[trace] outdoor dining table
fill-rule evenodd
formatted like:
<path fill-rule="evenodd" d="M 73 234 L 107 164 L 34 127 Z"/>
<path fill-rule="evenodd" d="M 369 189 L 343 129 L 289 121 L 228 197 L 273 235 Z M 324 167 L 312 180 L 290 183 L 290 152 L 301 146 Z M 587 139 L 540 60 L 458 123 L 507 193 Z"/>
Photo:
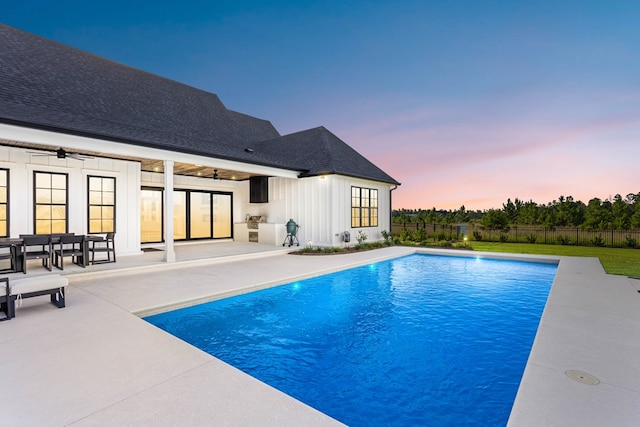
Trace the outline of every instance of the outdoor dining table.
<path fill-rule="evenodd" d="M 24 242 L 24 238 L 0 238 L 0 248 L 9 248 L 10 252 L 10 257 L 1 257 L 0 259 L 11 259 L 11 268 L 2 270 L 0 270 L 0 273 L 5 273 L 24 272 L 24 257 L 23 252 Z M 88 241 L 100 242 L 105 240 L 103 236 L 97 235 L 85 235 L 85 246 Z M 60 243 L 60 234 L 51 234 L 51 240 L 53 245 Z M 85 247 L 85 255 L 78 261 L 84 265 L 88 265 L 88 255 Z"/>

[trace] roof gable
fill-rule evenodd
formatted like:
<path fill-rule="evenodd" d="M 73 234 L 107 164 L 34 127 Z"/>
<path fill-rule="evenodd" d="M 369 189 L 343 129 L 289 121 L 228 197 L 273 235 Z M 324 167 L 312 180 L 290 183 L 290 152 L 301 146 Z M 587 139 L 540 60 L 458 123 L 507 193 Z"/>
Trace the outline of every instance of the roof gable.
<path fill-rule="evenodd" d="M 338 174 L 366 179 L 370 179 L 398 185 L 399 183 L 323 126 L 279 137 L 259 144 L 260 150 L 265 150 L 271 157 L 278 153 L 292 163 L 304 167 L 305 172 L 299 176 L 312 176 L 328 174 Z"/>

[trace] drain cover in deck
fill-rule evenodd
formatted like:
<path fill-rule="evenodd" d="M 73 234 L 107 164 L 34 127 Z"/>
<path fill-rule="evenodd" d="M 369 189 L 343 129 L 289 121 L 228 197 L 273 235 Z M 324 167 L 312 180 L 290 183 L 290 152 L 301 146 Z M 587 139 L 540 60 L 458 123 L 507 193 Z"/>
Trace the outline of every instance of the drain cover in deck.
<path fill-rule="evenodd" d="M 600 383 L 599 379 L 592 375 L 581 371 L 575 370 L 569 370 L 564 373 L 570 378 L 581 383 L 591 385 L 596 385 Z"/>

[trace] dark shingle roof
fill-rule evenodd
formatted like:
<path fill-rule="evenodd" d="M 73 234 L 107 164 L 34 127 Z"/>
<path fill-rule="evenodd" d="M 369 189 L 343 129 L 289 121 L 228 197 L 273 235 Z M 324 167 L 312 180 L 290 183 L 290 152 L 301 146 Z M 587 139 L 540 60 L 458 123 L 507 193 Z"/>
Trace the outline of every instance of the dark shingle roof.
<path fill-rule="evenodd" d="M 65 133 L 90 136 L 137 145 L 300 171 L 306 176 L 324 173 L 336 173 L 394 183 L 398 183 L 324 128 L 318 128 L 282 137 L 270 122 L 227 109 L 216 95 L 72 48 L 5 25 L 0 23 L 0 122 L 50 130 Z M 253 153 L 245 152 L 246 147 L 253 148 Z"/>
<path fill-rule="evenodd" d="M 22 123 L 74 133 L 98 136 L 153 147 L 226 158 L 238 158 L 272 164 L 271 159 L 258 159 L 246 155 L 243 150 L 250 143 L 280 136 L 270 122 L 228 110 L 216 95 L 167 79 L 119 64 L 73 48 L 0 24 L 0 118 L 9 122 Z"/>
<path fill-rule="evenodd" d="M 337 174 L 379 181 L 394 184 L 399 184 L 398 182 L 368 160 L 324 127 L 320 126 L 315 128 L 283 136 L 260 143 L 259 149 L 265 151 L 269 155 L 273 156 L 278 153 L 289 158 L 292 163 L 304 167 L 305 172 L 299 176 L 311 176 L 329 174 Z"/>

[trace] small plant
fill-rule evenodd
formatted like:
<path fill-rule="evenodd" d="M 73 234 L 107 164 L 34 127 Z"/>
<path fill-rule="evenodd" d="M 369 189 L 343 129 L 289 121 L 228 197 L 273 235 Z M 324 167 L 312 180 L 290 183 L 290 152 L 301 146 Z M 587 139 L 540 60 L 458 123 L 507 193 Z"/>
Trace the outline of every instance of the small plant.
<path fill-rule="evenodd" d="M 637 240 L 628 235 L 627 235 L 623 243 L 623 246 L 627 248 L 636 248 L 638 247 L 638 243 Z"/>
<path fill-rule="evenodd" d="M 525 236 L 525 240 L 529 243 L 536 243 L 538 235 L 534 233 L 531 233 Z"/>
<path fill-rule="evenodd" d="M 504 233 L 501 233 L 499 239 L 501 243 L 505 243 L 508 242 L 509 238 L 509 235 Z"/>
<path fill-rule="evenodd" d="M 561 235 L 557 237 L 557 239 L 558 243 L 562 245 L 569 245 L 571 244 L 571 240 L 570 239 L 568 236 Z"/>
<path fill-rule="evenodd" d="M 454 249 L 455 248 L 464 249 L 472 249 L 471 245 L 470 245 L 465 241 L 461 242 L 457 242 L 453 244 Z"/>
<path fill-rule="evenodd" d="M 601 235 L 598 235 L 590 240 L 590 244 L 593 246 L 601 247 L 605 246 L 605 244 L 604 240 Z"/>
<path fill-rule="evenodd" d="M 436 234 L 434 237 L 436 241 L 441 241 L 446 240 L 446 234 L 442 231 L 441 231 L 437 233 Z"/>
<path fill-rule="evenodd" d="M 410 240 L 410 233 L 408 230 L 404 229 L 402 229 L 398 237 L 400 241 L 401 242 Z"/>
<path fill-rule="evenodd" d="M 364 243 L 367 239 L 368 237 L 366 233 L 362 230 L 358 230 L 358 233 L 356 237 L 358 244 L 360 244 Z"/>
<path fill-rule="evenodd" d="M 390 233 L 385 230 L 383 230 L 382 229 L 381 234 L 384 240 L 382 242 L 384 246 L 391 246 L 393 243 L 394 245 L 395 238 Z"/>
<path fill-rule="evenodd" d="M 474 231 L 473 232 L 473 236 L 474 240 L 478 241 L 482 241 L 483 237 L 481 232 L 476 230 Z"/>

